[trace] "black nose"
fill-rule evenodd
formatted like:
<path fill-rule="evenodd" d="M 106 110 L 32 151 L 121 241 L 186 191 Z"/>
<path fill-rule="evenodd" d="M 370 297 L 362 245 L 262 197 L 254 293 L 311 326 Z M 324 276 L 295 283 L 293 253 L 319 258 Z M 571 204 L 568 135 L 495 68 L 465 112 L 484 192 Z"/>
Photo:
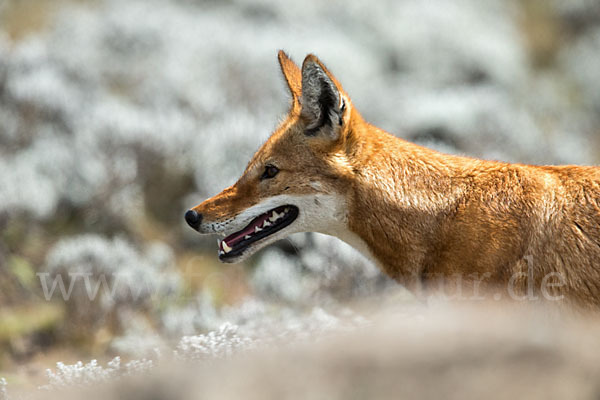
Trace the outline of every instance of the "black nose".
<path fill-rule="evenodd" d="M 185 214 L 185 219 L 189 226 L 190 226 L 197 231 L 202 220 L 202 215 L 193 210 L 188 210 Z"/>

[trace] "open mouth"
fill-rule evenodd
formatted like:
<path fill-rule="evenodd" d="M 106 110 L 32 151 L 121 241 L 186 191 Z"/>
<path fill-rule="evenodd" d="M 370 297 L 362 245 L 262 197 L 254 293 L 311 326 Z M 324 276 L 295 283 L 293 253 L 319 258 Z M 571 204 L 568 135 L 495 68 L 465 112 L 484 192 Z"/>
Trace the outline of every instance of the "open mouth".
<path fill-rule="evenodd" d="M 299 210 L 296 206 L 290 205 L 284 205 L 271 210 L 255 218 L 243 229 L 228 236 L 220 242 L 219 249 L 219 258 L 222 260 L 233 258 L 239 255 L 253 243 L 273 234 L 289 225 L 297 218 Z"/>

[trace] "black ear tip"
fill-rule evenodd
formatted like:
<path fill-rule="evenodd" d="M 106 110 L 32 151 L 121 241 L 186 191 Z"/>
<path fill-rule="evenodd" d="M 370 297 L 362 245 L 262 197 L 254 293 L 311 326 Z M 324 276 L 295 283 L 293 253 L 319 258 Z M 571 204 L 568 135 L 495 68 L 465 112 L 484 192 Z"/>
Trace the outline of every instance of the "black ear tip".
<path fill-rule="evenodd" d="M 307 67 L 316 67 L 320 69 L 322 69 L 321 64 L 318 58 L 313 54 L 308 54 L 305 58 L 302 65 L 303 69 Z"/>

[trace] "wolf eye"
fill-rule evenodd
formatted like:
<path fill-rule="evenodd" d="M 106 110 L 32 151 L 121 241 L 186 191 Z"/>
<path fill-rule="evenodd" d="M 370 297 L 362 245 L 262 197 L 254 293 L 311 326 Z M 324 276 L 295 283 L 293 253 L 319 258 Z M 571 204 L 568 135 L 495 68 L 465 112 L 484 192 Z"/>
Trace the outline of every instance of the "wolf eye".
<path fill-rule="evenodd" d="M 265 179 L 269 179 L 275 177 L 279 171 L 280 170 L 276 167 L 272 165 L 266 165 L 265 168 L 264 172 L 261 177 L 260 179 L 262 180 Z"/>

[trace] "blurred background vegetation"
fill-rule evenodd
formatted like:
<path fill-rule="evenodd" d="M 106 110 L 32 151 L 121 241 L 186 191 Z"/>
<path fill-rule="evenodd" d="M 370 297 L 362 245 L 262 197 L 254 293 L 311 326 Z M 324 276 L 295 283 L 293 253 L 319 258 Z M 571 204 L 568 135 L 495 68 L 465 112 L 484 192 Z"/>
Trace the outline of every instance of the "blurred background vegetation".
<path fill-rule="evenodd" d="M 600 158 L 600 5 L 596 0 L 454 0 L 448 1 L 384 0 L 373 3 L 357 1 L 191 0 L 0 0 L 0 375 L 16 382 L 34 380 L 52 363 L 83 358 L 136 357 L 170 346 L 182 336 L 206 332 L 227 321 L 240 325 L 250 336 L 300 322 L 318 306 L 332 315 L 343 314 L 355 299 L 374 296 L 396 287 L 354 251 L 334 238 L 302 233 L 265 250 L 241 265 L 222 265 L 217 262 L 215 239 L 200 237 L 184 225 L 183 211 L 233 183 L 256 148 L 266 139 L 289 102 L 276 60 L 277 49 L 284 48 L 299 64 L 307 53 L 315 52 L 337 76 L 367 120 L 399 136 L 447 152 L 526 163 L 563 163 L 596 164 Z M 58 290 L 48 302 L 42 285 L 62 276 L 68 290 L 74 272 L 90 278 L 93 286 L 104 276 L 109 289 L 90 300 L 84 278 L 73 280 L 71 299 L 65 301 Z M 410 302 L 410 296 L 400 293 L 395 299 Z"/>

